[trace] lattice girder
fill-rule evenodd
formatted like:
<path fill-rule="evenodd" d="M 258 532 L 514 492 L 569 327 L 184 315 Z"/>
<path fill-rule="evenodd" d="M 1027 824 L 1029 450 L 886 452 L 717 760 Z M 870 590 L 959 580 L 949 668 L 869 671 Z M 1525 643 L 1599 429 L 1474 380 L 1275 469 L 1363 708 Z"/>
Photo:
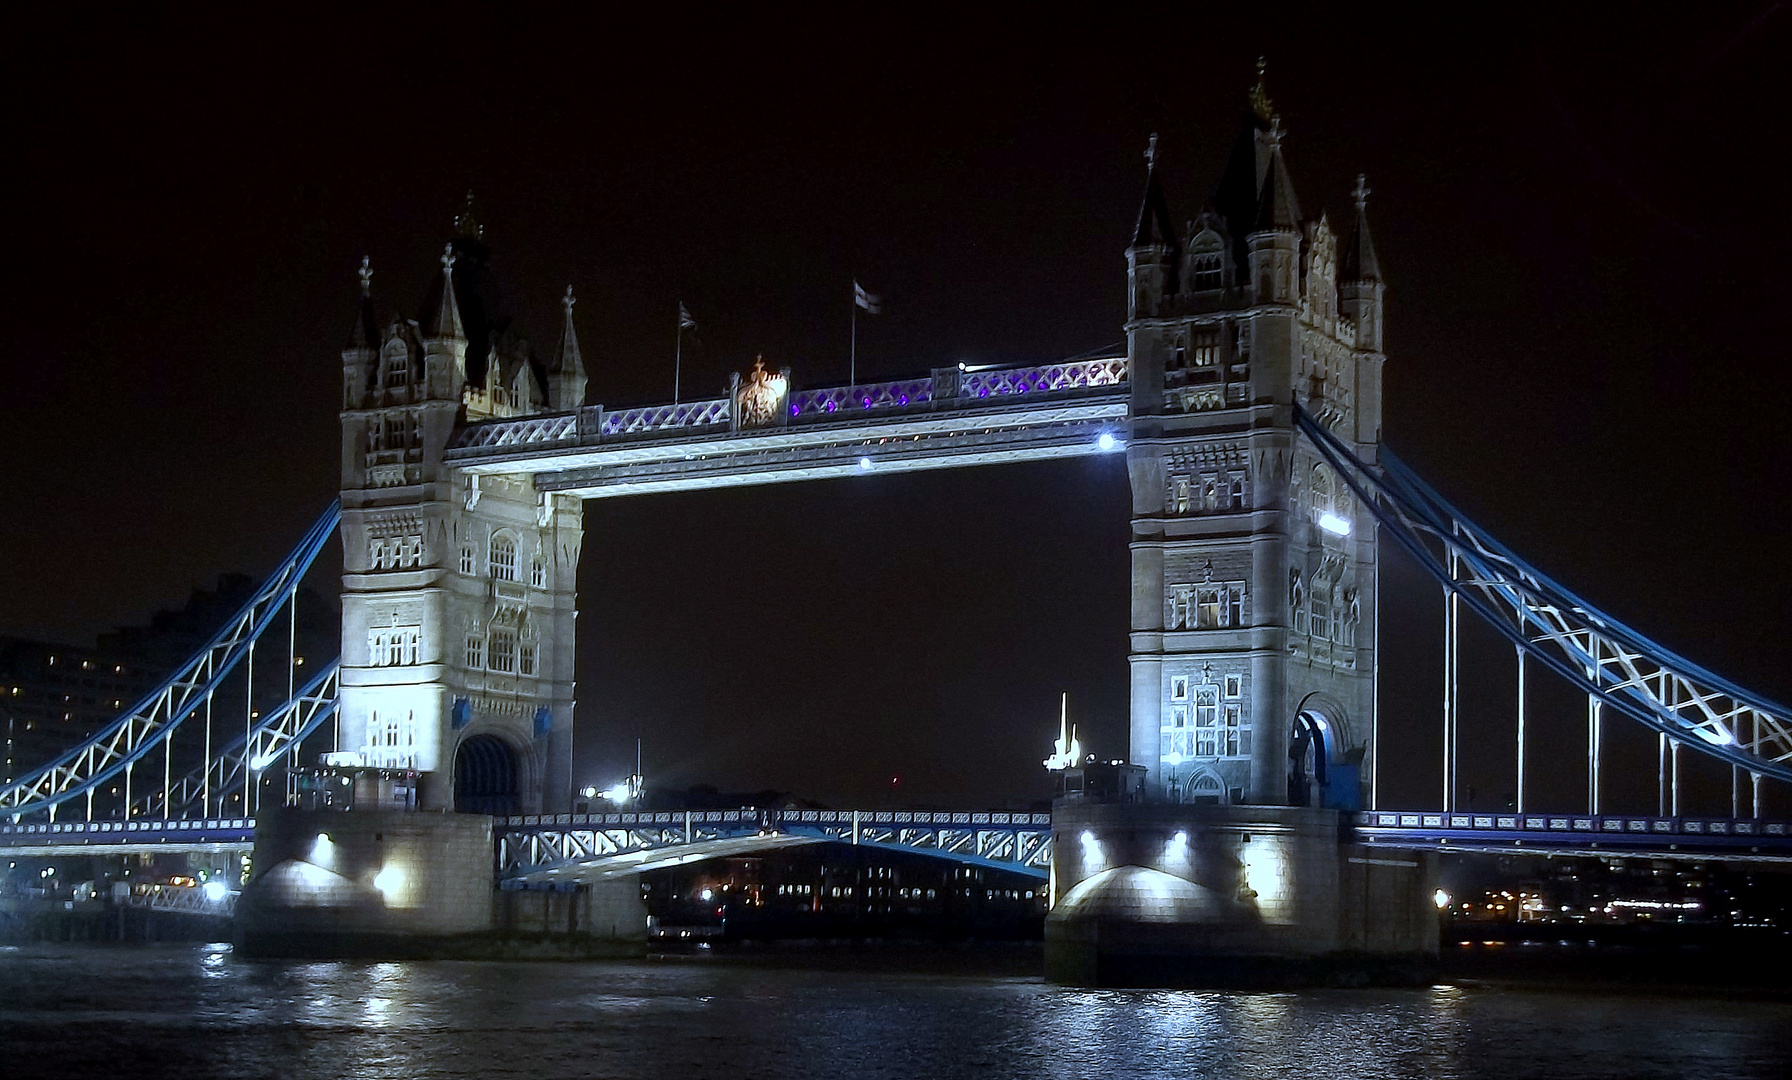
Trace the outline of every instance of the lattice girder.
<path fill-rule="evenodd" d="M 1526 654 L 1600 702 L 1687 747 L 1763 776 L 1792 782 L 1792 711 L 1738 686 L 1680 656 L 1591 605 L 1516 556 L 1463 515 L 1384 449 L 1379 467 L 1359 460 L 1349 446 L 1296 406 L 1296 424 L 1386 530 L 1441 585 Z"/>

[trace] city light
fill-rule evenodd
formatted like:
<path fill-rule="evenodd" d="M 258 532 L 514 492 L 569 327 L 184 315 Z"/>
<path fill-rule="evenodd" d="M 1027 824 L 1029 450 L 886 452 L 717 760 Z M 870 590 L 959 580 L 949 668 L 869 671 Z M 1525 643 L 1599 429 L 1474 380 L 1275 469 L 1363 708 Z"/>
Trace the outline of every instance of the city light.
<path fill-rule="evenodd" d="M 273 751 L 256 755 L 250 759 L 250 770 L 256 772 L 260 772 L 279 759 L 279 752 Z"/>
<path fill-rule="evenodd" d="M 1436 907 L 1441 910 L 1447 908 L 1451 902 L 1451 897 L 1444 889 L 1437 889 L 1432 896 Z"/>
<path fill-rule="evenodd" d="M 861 471 L 868 471 L 872 469 L 873 465 L 872 460 L 868 457 L 861 457 L 858 461 L 858 466 Z"/>
<path fill-rule="evenodd" d="M 321 865 L 325 864 L 333 858 L 334 844 L 328 833 L 319 833 L 315 839 L 311 851 L 311 862 Z"/>
<path fill-rule="evenodd" d="M 1318 523 L 1321 529 L 1340 537 L 1349 535 L 1351 531 L 1351 525 L 1348 520 L 1327 510 L 1320 518 Z"/>
<path fill-rule="evenodd" d="M 1104 432 L 1099 435 L 1097 442 L 1097 449 L 1104 452 L 1114 450 L 1119 443 L 1111 433 Z"/>
<path fill-rule="evenodd" d="M 599 789 L 594 785 L 589 785 L 581 789 L 581 796 L 587 799 L 595 799 L 599 794 Z"/>
<path fill-rule="evenodd" d="M 221 902 L 227 897 L 230 889 L 221 881 L 207 881 L 201 888 L 202 895 L 206 902 L 214 904 Z"/>

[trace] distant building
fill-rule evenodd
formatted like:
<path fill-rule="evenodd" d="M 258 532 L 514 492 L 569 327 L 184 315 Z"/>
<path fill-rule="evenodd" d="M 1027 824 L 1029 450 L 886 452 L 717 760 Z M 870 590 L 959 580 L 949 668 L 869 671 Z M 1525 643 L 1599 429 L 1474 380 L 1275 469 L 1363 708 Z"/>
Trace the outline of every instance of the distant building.
<path fill-rule="evenodd" d="M 3 780 L 10 781 L 43 765 L 97 732 L 156 689 L 181 663 L 198 650 L 251 599 L 259 583 L 245 574 L 222 574 L 214 590 L 194 589 L 183 607 L 155 612 L 145 625 L 120 628 L 101 635 L 93 645 L 76 645 L 16 637 L 0 637 L 0 730 L 4 731 Z M 336 651 L 335 609 L 318 594 L 300 591 L 297 626 L 299 669 L 332 659 Z M 286 696 L 285 680 L 269 680 L 256 693 L 256 709 L 277 706 Z M 236 688 L 233 706 L 242 709 L 241 688 Z"/>

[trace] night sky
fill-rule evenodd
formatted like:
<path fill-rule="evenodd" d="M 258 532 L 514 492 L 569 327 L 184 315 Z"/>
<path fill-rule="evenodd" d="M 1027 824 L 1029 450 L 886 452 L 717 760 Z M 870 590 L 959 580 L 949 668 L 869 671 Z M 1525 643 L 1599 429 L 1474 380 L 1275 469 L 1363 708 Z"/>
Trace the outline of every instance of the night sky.
<path fill-rule="evenodd" d="M 758 352 L 808 386 L 845 380 L 852 279 L 886 296 L 886 314 L 860 323 L 860 373 L 877 379 L 956 362 L 1050 362 L 1121 340 L 1125 247 L 1139 203 L 1147 134 L 1160 131 L 1172 214 L 1192 217 L 1216 180 L 1262 54 L 1302 209 L 1343 219 L 1357 171 L 1368 173 L 1374 235 L 1387 281 L 1386 441 L 1499 537 L 1590 599 L 1701 662 L 1779 699 L 1792 698 L 1785 613 L 1792 607 L 1786 377 L 1792 226 L 1785 189 L 1792 11 L 1753 2 L 1666 22 L 1635 6 L 1486 8 L 1481 22 L 1440 21 L 1425 8 L 1217 19 L 1201 8 L 1072 23 L 1035 5 L 1004 19 L 881 7 L 877 23 L 847 24 L 839 10 L 595 19 L 483 9 L 248 24 L 232 8 L 191 18 L 46 6 L 10 12 L 5 35 L 8 263 L 3 349 L 8 489 L 0 525 L 0 631 L 76 641 L 173 603 L 227 569 L 264 573 L 335 494 L 341 347 L 353 319 L 356 264 L 371 255 L 377 304 L 415 314 L 465 191 L 474 190 L 497 272 L 542 351 L 557 339 L 558 296 L 572 283 L 593 401 L 617 407 L 670 398 L 675 307 L 681 298 L 700 322 L 702 347 L 685 353 L 686 394 L 713 395 Z M 1039 795 L 1061 690 L 1096 753 L 1125 754 L 1128 494 L 1120 457 L 588 503 L 581 585 L 579 782 L 612 782 L 630 767 L 638 734 L 655 783 L 791 789 L 838 803 L 984 805 Z M 1393 563 L 1384 576 L 1385 746 L 1395 803 L 1432 799 L 1441 607 L 1434 589 Z M 1484 690 L 1464 712 L 1480 805 L 1511 789 L 1497 732 L 1510 712 L 1510 652 L 1470 636 L 1465 667 Z M 1582 767 L 1566 743 L 1538 799 L 1575 806 Z M 1584 705 L 1539 698 L 1563 733 L 1584 730 Z M 1617 750 L 1652 762 L 1652 736 Z"/>

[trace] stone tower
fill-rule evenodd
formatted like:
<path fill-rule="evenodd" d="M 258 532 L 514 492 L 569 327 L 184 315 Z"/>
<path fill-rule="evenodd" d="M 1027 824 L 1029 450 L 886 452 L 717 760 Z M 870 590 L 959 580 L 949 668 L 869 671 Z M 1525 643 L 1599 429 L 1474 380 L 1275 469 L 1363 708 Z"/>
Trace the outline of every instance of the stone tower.
<path fill-rule="evenodd" d="M 367 263 L 362 267 L 360 309 L 343 359 L 342 466 L 343 608 L 339 753 L 364 766 L 418 770 L 423 807 L 490 813 L 536 813 L 570 807 L 577 565 L 582 538 L 582 508 L 578 499 L 537 493 L 529 476 L 473 476 L 444 463 L 444 450 L 463 421 L 577 409 L 587 380 L 573 326 L 571 289 L 565 298 L 561 343 L 550 364 L 539 361 L 496 303 L 482 231 L 467 213 L 446 249 L 421 322 L 394 315 L 381 330 L 374 311 Z"/>
<path fill-rule="evenodd" d="M 1375 720 L 1376 525 L 1294 428 L 1294 405 L 1306 409 L 1372 462 L 1381 439 L 1382 282 L 1365 220 L 1366 189 L 1358 178 L 1353 227 L 1342 241 L 1325 215 L 1303 218 L 1285 160 L 1282 131 L 1260 81 L 1220 182 L 1199 214 L 1175 229 L 1161 181 L 1155 135 L 1149 152 L 1145 197 L 1127 259 L 1132 433 L 1127 453 L 1133 500 L 1131 644 L 1131 758 L 1148 766 L 1151 795 L 1169 802 L 1321 805 L 1356 807 Z"/>

